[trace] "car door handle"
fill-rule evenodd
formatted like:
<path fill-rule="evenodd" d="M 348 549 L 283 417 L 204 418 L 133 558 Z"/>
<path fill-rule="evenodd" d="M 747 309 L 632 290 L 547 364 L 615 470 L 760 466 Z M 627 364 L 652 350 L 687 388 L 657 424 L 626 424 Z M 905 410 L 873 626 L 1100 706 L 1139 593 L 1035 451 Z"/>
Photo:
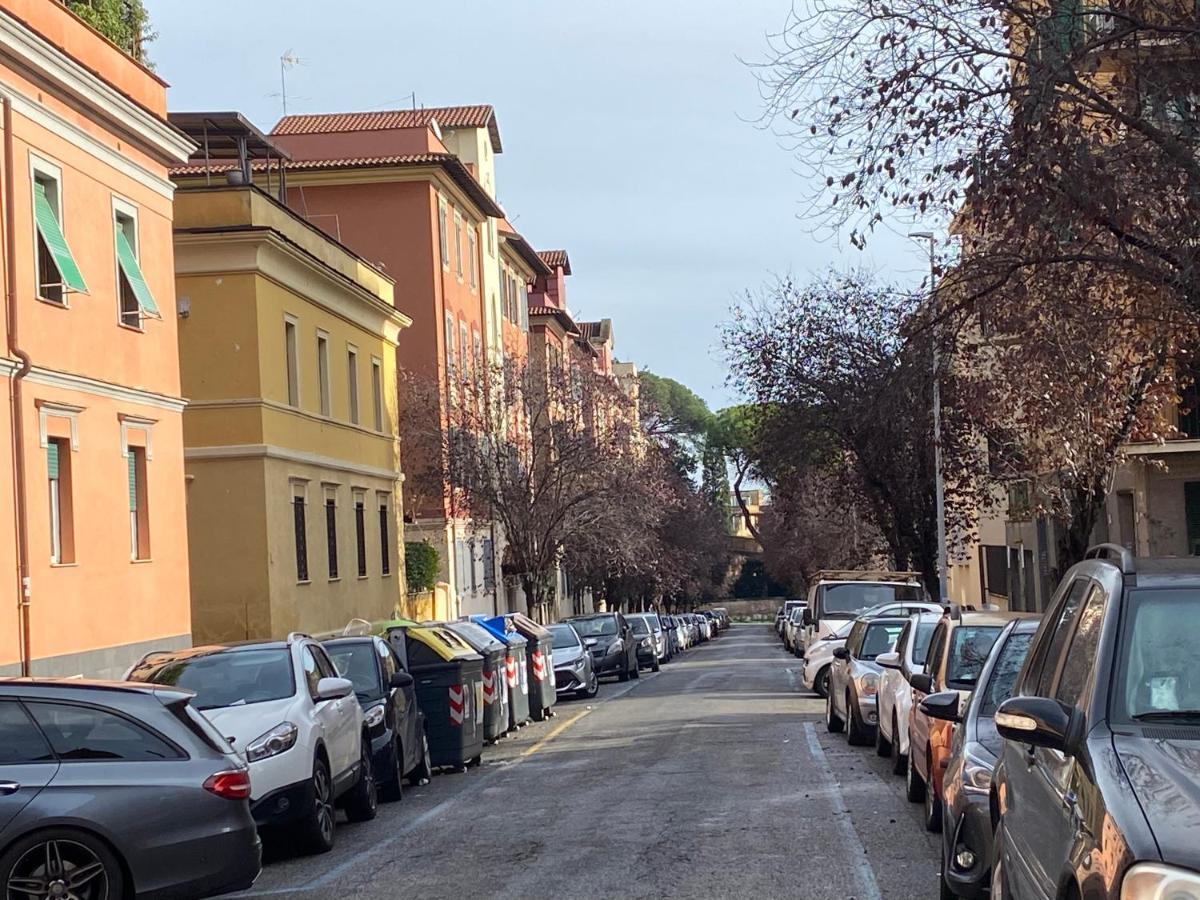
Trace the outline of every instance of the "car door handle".
<path fill-rule="evenodd" d="M 19 783 L 10 781 L 0 781 L 0 795 L 8 796 L 16 793 L 20 790 L 21 786 Z"/>

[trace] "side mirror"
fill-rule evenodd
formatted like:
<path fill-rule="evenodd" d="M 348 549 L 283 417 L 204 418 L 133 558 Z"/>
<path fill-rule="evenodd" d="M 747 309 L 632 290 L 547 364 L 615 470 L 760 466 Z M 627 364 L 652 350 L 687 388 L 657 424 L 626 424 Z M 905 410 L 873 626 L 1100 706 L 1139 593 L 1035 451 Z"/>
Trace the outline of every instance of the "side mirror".
<path fill-rule="evenodd" d="M 882 668 L 896 670 L 900 670 L 900 657 L 898 652 L 895 651 L 882 654 L 876 657 L 875 662 Z"/>
<path fill-rule="evenodd" d="M 849 652 L 845 646 L 841 646 L 834 649 L 832 654 L 834 658 L 841 660 L 848 660 L 850 656 Z"/>
<path fill-rule="evenodd" d="M 1028 697 L 1014 697 L 1002 703 L 996 712 L 994 720 L 998 732 L 1004 738 L 1018 743 L 1053 749 L 1071 756 L 1083 722 L 1075 710 L 1052 698 Z"/>
<path fill-rule="evenodd" d="M 960 696 L 955 690 L 928 695 L 919 705 L 922 712 L 932 718 L 956 723 L 961 721 L 960 710 Z"/>
<path fill-rule="evenodd" d="M 806 627 L 810 627 L 813 623 L 813 618 L 811 613 L 806 607 L 802 614 L 802 624 Z"/>
<path fill-rule="evenodd" d="M 913 672 L 909 678 L 909 684 L 914 690 L 924 694 L 928 694 L 932 693 L 933 689 L 932 679 L 930 675 L 924 673 Z"/>
<path fill-rule="evenodd" d="M 390 687 L 397 689 L 406 689 L 415 684 L 415 681 L 409 673 L 403 671 L 399 671 L 390 678 Z"/>
<path fill-rule="evenodd" d="M 317 687 L 317 699 L 323 701 L 340 699 L 353 694 L 353 683 L 348 679 L 337 677 L 327 677 L 319 680 Z"/>

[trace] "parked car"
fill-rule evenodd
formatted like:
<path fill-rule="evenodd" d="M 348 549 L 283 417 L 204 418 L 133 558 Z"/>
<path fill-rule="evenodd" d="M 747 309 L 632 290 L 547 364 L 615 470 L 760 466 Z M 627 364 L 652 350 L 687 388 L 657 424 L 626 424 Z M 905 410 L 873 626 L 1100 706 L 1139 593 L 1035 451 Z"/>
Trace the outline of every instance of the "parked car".
<path fill-rule="evenodd" d="M 882 670 L 876 661 L 877 657 L 892 650 L 901 631 L 907 623 L 906 619 L 898 617 L 861 617 L 856 620 L 847 637 L 844 646 L 834 650 L 826 702 L 826 723 L 828 731 L 836 733 L 845 730 L 850 745 L 864 745 L 873 742 L 877 721 L 877 694 Z"/>
<path fill-rule="evenodd" d="M 927 715 L 960 723 L 956 730 L 943 780 L 942 806 L 944 819 L 940 892 L 942 899 L 956 897 L 983 898 L 989 890 L 993 825 L 990 804 L 992 774 L 1003 744 L 995 726 L 994 717 L 999 705 L 1010 696 L 1039 624 L 1038 619 L 1021 619 L 1010 623 L 1001 631 L 984 666 L 975 689 L 961 707 L 958 692 L 930 695 L 923 703 Z"/>
<path fill-rule="evenodd" d="M 914 672 L 923 672 L 932 634 L 941 617 L 941 613 L 925 612 L 910 617 L 908 624 L 898 639 L 896 649 L 891 653 L 881 655 L 876 661 L 883 669 L 878 698 L 879 725 L 876 740 L 876 751 L 881 756 L 891 756 L 894 775 L 904 775 L 907 764 L 908 747 L 908 724 L 912 700 L 912 690 L 907 680 Z"/>
<path fill-rule="evenodd" d="M 911 802 L 925 802 L 924 824 L 928 831 L 937 832 L 942 826 L 941 792 L 945 764 L 949 755 L 954 723 L 929 717 L 918 706 L 930 694 L 956 690 L 963 700 L 974 688 L 995 641 L 1006 624 L 1022 614 L 987 612 L 965 612 L 953 605 L 938 623 L 931 638 L 925 672 L 913 673 L 908 680 L 912 689 L 912 707 L 909 718 L 909 754 L 906 769 L 906 794 Z"/>
<path fill-rule="evenodd" d="M 319 642 L 305 635 L 293 634 L 285 640 L 206 646 L 183 650 L 150 653 L 130 669 L 129 679 L 188 689 L 196 693 L 194 703 L 249 763 L 251 779 L 251 810 L 260 829 L 286 829 L 303 850 L 317 853 L 332 850 L 337 806 L 342 806 L 352 821 L 369 820 L 376 816 L 377 794 L 370 740 L 352 682 L 342 677 Z"/>
<path fill-rule="evenodd" d="M 594 669 L 592 655 L 588 651 L 578 633 L 570 623 L 559 623 L 546 626 L 553 636 L 553 649 L 554 671 L 556 691 L 560 694 L 570 693 L 580 697 L 588 698 L 595 697 L 598 692 L 599 681 Z"/>
<path fill-rule="evenodd" d="M 145 895 L 203 897 L 250 887 L 260 871 L 261 847 L 248 801 L 252 784 L 246 766 L 222 737 L 191 705 L 191 692 L 164 687 L 78 680 L 13 680 L 0 680 L 0 883 L 3 897 L 15 900 L 121 898 Z"/>
<path fill-rule="evenodd" d="M 925 594 L 917 574 L 909 572 L 871 571 L 820 571 L 815 577 L 807 598 L 801 642 L 804 651 L 817 640 L 833 631 L 837 622 L 852 620 L 866 611 L 884 604 L 907 602 L 919 604 L 925 601 Z M 913 609 L 895 614 L 907 616 L 919 610 Z"/>
<path fill-rule="evenodd" d="M 637 658 L 637 645 L 628 622 L 621 613 L 613 612 L 573 617 L 565 621 L 573 626 L 591 655 L 595 673 L 599 677 L 615 675 L 623 682 L 639 677 L 640 671 Z"/>
<path fill-rule="evenodd" d="M 780 606 L 777 610 L 775 617 L 774 626 L 777 635 L 782 638 L 785 619 L 784 607 Z"/>
<path fill-rule="evenodd" d="M 798 606 L 793 608 L 784 624 L 784 645 L 787 650 L 797 656 L 802 656 L 802 651 L 799 642 L 800 633 L 802 629 L 804 606 Z"/>
<path fill-rule="evenodd" d="M 666 641 L 666 652 L 665 661 L 670 661 L 675 655 L 681 651 L 678 641 L 678 634 L 674 624 L 674 620 L 672 616 L 666 615 L 660 615 L 660 620 Z"/>
<path fill-rule="evenodd" d="M 374 765 L 374 774 L 381 796 L 386 800 L 401 800 L 404 779 L 413 785 L 428 781 L 432 769 L 423 713 L 417 700 L 414 680 L 387 642 L 376 636 L 341 638 L 325 641 L 324 646 L 338 670 L 353 683 L 355 694 L 364 713 L 364 725 L 368 733 Z"/>
<path fill-rule="evenodd" d="M 718 618 L 721 630 L 727 629 L 731 624 L 730 616 L 727 609 L 723 607 L 716 607 L 712 609 Z"/>
<path fill-rule="evenodd" d="M 660 629 L 656 635 L 654 628 L 658 621 L 656 613 L 634 613 L 627 617 L 631 627 L 636 647 L 638 665 L 656 672 L 660 671 L 660 659 L 659 648 L 664 642 Z"/>
<path fill-rule="evenodd" d="M 1067 895 L 1090 898 L 1200 898 L 1200 847 L 1195 826 L 1200 819 L 1200 683 L 1195 654 L 1200 642 L 1200 559 L 1135 559 L 1125 548 L 1107 545 L 1090 550 L 1086 560 L 1069 570 L 1051 601 L 1011 697 L 999 706 L 994 721 L 1004 741 L 990 794 L 998 817 L 990 892 L 995 899 Z"/>
<path fill-rule="evenodd" d="M 828 695 L 829 676 L 835 650 L 843 645 L 855 621 L 851 620 L 839 624 L 835 631 L 815 643 L 809 650 L 802 672 L 802 684 L 807 689 L 813 691 L 823 698 Z"/>

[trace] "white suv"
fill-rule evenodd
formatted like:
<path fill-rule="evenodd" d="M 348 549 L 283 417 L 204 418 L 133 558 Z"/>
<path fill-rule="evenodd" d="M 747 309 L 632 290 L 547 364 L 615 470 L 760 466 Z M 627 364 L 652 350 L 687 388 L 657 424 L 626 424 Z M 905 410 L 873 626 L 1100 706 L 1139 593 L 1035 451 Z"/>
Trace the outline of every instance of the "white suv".
<path fill-rule="evenodd" d="M 350 681 L 341 676 L 320 643 L 305 635 L 293 634 L 283 641 L 251 642 L 148 654 L 130 669 L 127 679 L 170 685 L 196 692 L 193 706 L 202 711 L 249 765 L 251 780 L 251 810 L 259 828 L 287 828 L 308 852 L 326 852 L 334 845 L 335 806 L 342 806 L 352 822 L 375 818 L 377 801 L 369 739 L 364 740 L 363 714 Z"/>

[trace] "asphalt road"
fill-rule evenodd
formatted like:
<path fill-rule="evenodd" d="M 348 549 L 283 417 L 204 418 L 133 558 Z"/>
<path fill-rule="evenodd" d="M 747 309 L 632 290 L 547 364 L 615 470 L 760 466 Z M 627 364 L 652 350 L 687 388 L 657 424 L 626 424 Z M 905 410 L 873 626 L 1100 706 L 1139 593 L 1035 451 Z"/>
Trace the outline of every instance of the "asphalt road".
<path fill-rule="evenodd" d="M 275 848 L 249 897 L 348 898 L 702 898 L 787 897 L 820 900 L 937 897 L 937 842 L 920 828 L 919 807 L 905 802 L 902 781 L 868 748 L 848 748 L 843 737 L 824 732 L 822 702 L 798 688 L 798 660 L 784 653 L 769 625 L 742 625 L 630 684 L 604 683 L 597 701 L 559 703 L 555 719 L 532 726 L 486 750 L 480 769 L 438 776 L 426 787 L 407 789 L 400 804 L 383 804 L 375 822 L 340 826 L 335 850 L 320 857 L 291 857 L 286 848 Z"/>

